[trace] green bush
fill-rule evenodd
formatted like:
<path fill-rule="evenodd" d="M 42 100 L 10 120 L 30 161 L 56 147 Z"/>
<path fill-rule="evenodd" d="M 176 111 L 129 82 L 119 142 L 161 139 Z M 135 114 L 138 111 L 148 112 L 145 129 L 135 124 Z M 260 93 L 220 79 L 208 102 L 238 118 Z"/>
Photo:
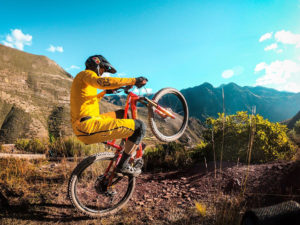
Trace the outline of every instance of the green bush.
<path fill-rule="evenodd" d="M 16 148 L 23 151 L 34 153 L 40 153 L 42 154 L 47 153 L 51 157 L 73 157 L 77 156 L 78 157 L 90 155 L 103 150 L 101 147 L 101 144 L 86 145 L 78 140 L 78 139 L 74 137 L 60 138 L 55 138 L 54 136 L 50 135 L 48 142 L 43 142 L 38 139 L 18 139 L 15 143 Z"/>
<path fill-rule="evenodd" d="M 49 145 L 49 155 L 52 157 L 78 157 L 90 155 L 98 152 L 102 151 L 100 144 L 86 145 L 74 137 L 62 138 L 55 138 L 50 136 Z"/>
<path fill-rule="evenodd" d="M 291 159 L 295 152 L 295 148 L 291 143 L 287 135 L 287 127 L 278 123 L 273 123 L 259 115 L 248 115 L 247 112 L 237 112 L 237 114 L 224 117 L 224 114 L 219 114 L 218 119 L 208 118 L 207 123 L 210 128 L 204 134 L 207 142 L 210 142 L 209 147 L 213 153 L 212 143 L 214 143 L 217 160 L 221 160 L 221 152 L 223 148 L 222 160 L 233 161 L 247 162 L 249 149 L 252 149 L 251 156 L 251 163 L 261 163 L 281 159 Z M 224 137 L 223 134 L 223 123 L 224 125 Z"/>
<path fill-rule="evenodd" d="M 211 147 L 209 143 L 208 143 L 204 140 L 205 141 L 201 141 L 192 149 L 190 149 L 189 154 L 193 162 L 203 162 L 204 158 L 208 161 L 212 161 L 213 159 L 213 152 L 212 152 L 210 147 Z"/>
<path fill-rule="evenodd" d="M 20 150 L 32 153 L 36 153 L 43 154 L 47 152 L 47 144 L 43 143 L 38 139 L 17 139 L 17 140 L 15 143 L 15 147 Z"/>
<path fill-rule="evenodd" d="M 146 171 L 161 170 L 169 170 L 176 169 L 188 166 L 192 163 L 192 159 L 188 150 L 185 150 L 184 146 L 180 144 L 173 142 L 166 144 L 161 144 L 157 145 L 153 148 L 146 150 L 144 156 L 143 155 L 144 161 L 144 168 Z"/>

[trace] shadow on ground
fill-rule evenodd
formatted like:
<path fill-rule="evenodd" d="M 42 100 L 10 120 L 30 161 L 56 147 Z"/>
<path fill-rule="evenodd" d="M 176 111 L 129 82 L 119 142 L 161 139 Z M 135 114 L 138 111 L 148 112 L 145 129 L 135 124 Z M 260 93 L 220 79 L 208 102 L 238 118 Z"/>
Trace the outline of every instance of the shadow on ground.
<path fill-rule="evenodd" d="M 10 206 L 0 211 L 0 217 L 3 219 L 9 219 L 28 220 L 38 222 L 69 222 L 85 220 L 90 220 L 90 218 L 86 216 L 70 216 L 77 213 L 71 213 L 75 208 L 70 204 L 63 204 L 47 203 L 45 204 L 32 204 L 16 205 Z"/>

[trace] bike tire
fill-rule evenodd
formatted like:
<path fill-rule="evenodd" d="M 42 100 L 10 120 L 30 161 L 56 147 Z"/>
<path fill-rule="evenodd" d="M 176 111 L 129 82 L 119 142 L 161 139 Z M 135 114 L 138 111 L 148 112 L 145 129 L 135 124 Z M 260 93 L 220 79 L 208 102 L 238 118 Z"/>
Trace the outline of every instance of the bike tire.
<path fill-rule="evenodd" d="M 96 210 L 88 207 L 78 198 L 77 193 L 77 184 L 80 177 L 82 173 L 94 164 L 95 162 L 103 160 L 114 160 L 115 154 L 111 152 L 102 152 L 104 153 L 99 153 L 88 157 L 79 163 L 72 173 L 69 181 L 68 188 L 68 196 L 73 206 L 80 212 L 90 217 L 94 218 L 98 218 L 116 213 L 118 211 L 123 207 L 124 207 L 131 197 L 133 193 L 135 186 L 136 181 L 134 176 L 124 176 L 124 179 L 128 179 L 128 185 L 126 193 L 122 199 L 116 204 L 109 208 L 102 210 Z"/>
<path fill-rule="evenodd" d="M 157 123 L 154 117 L 155 117 L 155 109 L 153 106 L 149 106 L 148 109 L 148 120 L 150 127 L 151 130 L 157 139 L 164 142 L 170 142 L 174 141 L 178 139 L 182 136 L 186 129 L 188 124 L 188 119 L 189 115 L 188 106 L 186 101 L 183 95 L 177 90 L 173 88 L 164 88 L 157 92 L 152 99 L 155 102 L 159 104 L 160 99 L 163 99 L 163 97 L 170 94 L 180 102 L 182 106 L 183 113 L 182 117 L 182 121 L 179 129 L 174 134 L 168 135 L 165 134 L 160 131 L 158 127 Z M 169 107 L 164 105 L 163 107 Z M 171 104 L 170 102 L 170 106 L 171 108 Z"/>

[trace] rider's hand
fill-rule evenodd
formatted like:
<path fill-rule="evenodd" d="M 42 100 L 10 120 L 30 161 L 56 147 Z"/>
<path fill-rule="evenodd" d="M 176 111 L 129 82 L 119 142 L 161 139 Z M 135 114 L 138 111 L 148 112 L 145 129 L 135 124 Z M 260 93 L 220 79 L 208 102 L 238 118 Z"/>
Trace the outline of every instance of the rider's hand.
<path fill-rule="evenodd" d="M 115 94 L 116 92 L 116 90 L 115 89 L 111 89 L 109 90 L 105 90 L 106 94 Z"/>
<path fill-rule="evenodd" d="M 141 77 L 137 77 L 136 80 L 135 86 L 138 88 L 140 88 L 144 86 L 148 81 L 148 79 L 142 76 Z"/>

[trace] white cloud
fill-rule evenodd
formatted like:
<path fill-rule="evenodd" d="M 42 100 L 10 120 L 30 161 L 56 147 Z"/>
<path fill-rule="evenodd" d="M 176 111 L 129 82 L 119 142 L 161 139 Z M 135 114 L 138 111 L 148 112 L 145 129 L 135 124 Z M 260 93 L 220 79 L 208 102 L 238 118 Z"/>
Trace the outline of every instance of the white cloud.
<path fill-rule="evenodd" d="M 262 63 L 257 64 L 254 71 L 256 72 L 254 73 L 256 73 L 266 68 L 267 64 L 264 62 L 260 62 Z"/>
<path fill-rule="evenodd" d="M 264 62 L 257 64 L 254 71 L 257 73 L 260 71 L 264 71 L 264 73 L 261 77 L 256 80 L 256 84 L 254 85 L 259 85 L 266 86 L 280 90 L 295 92 L 300 92 L 300 64 L 297 63 L 291 60 L 285 60 L 281 61 L 277 60 L 268 65 L 268 64 L 264 63 Z"/>
<path fill-rule="evenodd" d="M 21 29 L 12 29 L 11 32 L 11 34 L 9 34 L 6 36 L 6 40 L 3 41 L 3 44 L 10 47 L 20 49 L 18 50 L 22 50 L 24 49 L 24 45 L 26 45 L 30 46 L 32 43 L 32 36 L 28 34 L 24 34 Z"/>
<path fill-rule="evenodd" d="M 293 34 L 293 33 L 289 31 L 282 30 L 277 32 L 276 32 L 274 36 L 277 42 L 279 42 L 283 44 L 287 44 L 296 45 L 297 49 L 298 48 L 300 47 L 300 34 Z"/>
<path fill-rule="evenodd" d="M 277 43 L 274 43 L 264 48 L 265 51 L 273 50 L 278 48 L 278 47 Z"/>
<path fill-rule="evenodd" d="M 223 71 L 222 76 L 222 77 L 226 79 L 230 78 L 234 75 L 234 71 L 230 69 L 228 70 Z"/>
<path fill-rule="evenodd" d="M 51 46 L 47 49 L 45 50 L 52 52 L 61 52 L 62 54 L 63 50 L 63 47 L 61 46 L 57 46 L 49 45 Z"/>
<path fill-rule="evenodd" d="M 143 94 L 151 94 L 153 90 L 152 88 L 143 88 L 142 91 Z"/>
<path fill-rule="evenodd" d="M 141 89 L 136 88 L 132 91 L 135 93 L 140 94 L 149 94 L 153 93 L 153 89 L 151 88 L 139 88 Z"/>
<path fill-rule="evenodd" d="M 68 70 L 66 71 L 75 69 L 76 70 L 80 69 L 80 67 L 75 65 L 71 65 L 71 66 L 65 69 Z"/>
<path fill-rule="evenodd" d="M 123 72 L 115 74 L 119 77 L 123 77 L 127 75 L 126 73 Z"/>
<path fill-rule="evenodd" d="M 273 33 L 274 32 L 269 32 L 271 33 L 267 33 L 261 36 L 259 40 L 259 42 L 262 42 L 266 40 L 271 38 Z"/>
<path fill-rule="evenodd" d="M 102 77 L 110 77 L 112 75 L 110 73 L 106 72 L 105 71 L 102 75 Z"/>
<path fill-rule="evenodd" d="M 243 73 L 244 72 L 244 68 L 241 66 L 236 66 L 230 69 L 224 70 L 222 73 L 222 77 L 226 79 L 231 78 L 233 76 L 239 75 Z"/>

